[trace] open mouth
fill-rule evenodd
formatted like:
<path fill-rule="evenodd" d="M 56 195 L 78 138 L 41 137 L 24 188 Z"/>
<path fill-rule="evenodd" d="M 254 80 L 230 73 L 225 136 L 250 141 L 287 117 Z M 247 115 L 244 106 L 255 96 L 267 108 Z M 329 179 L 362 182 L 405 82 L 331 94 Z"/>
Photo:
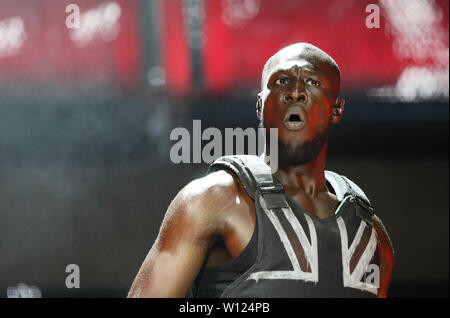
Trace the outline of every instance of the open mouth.
<path fill-rule="evenodd" d="M 299 115 L 297 114 L 293 114 L 289 116 L 288 121 L 291 122 L 298 122 L 302 121 Z"/>
<path fill-rule="evenodd" d="M 284 123 L 284 124 L 288 130 L 298 130 L 304 127 L 305 123 L 305 117 L 300 107 L 292 107 L 292 108 L 288 110 L 285 116 Z"/>

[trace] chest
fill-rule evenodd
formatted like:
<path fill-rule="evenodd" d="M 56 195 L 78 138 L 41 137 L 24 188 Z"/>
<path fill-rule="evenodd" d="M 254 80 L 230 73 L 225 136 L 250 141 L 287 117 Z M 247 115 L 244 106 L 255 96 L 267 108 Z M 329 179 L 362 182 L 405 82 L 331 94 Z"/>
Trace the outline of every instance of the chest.
<path fill-rule="evenodd" d="M 357 296 L 362 291 L 372 295 L 376 295 L 379 281 L 379 266 L 376 234 L 374 229 L 364 220 L 357 216 L 355 203 L 350 196 L 341 202 L 335 215 L 324 219 L 316 218 L 310 214 L 292 198 L 288 198 L 289 206 L 285 208 L 267 208 L 266 204 L 257 205 L 258 255 L 255 264 L 242 280 L 241 291 L 248 295 L 268 295 L 267 290 L 276 290 L 280 297 L 289 297 L 289 295 L 315 295 L 323 297 L 329 295 Z"/>
<path fill-rule="evenodd" d="M 253 200 L 244 196 L 240 196 L 236 201 L 237 203 L 232 211 L 230 212 L 225 226 L 218 241 L 209 252 L 206 267 L 210 267 L 223 264 L 235 258 L 242 253 L 247 246 L 254 233 L 256 225 L 256 206 Z M 333 216 L 340 203 L 335 196 L 331 197 L 323 196 L 319 198 L 313 199 L 306 198 L 300 195 L 292 195 L 292 201 L 303 208 L 305 212 L 316 218 L 321 219 Z M 324 230 L 335 234 L 336 230 L 330 229 Z"/>

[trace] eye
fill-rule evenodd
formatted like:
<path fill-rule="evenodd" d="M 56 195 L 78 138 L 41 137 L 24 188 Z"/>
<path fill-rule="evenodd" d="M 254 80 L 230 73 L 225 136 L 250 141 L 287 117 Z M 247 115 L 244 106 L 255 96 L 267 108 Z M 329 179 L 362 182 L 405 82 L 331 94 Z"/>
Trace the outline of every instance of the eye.
<path fill-rule="evenodd" d="M 309 85 L 316 86 L 320 86 L 320 82 L 317 81 L 311 78 L 310 78 L 305 82 Z"/>
<path fill-rule="evenodd" d="M 275 84 L 280 85 L 286 85 L 289 81 L 290 80 L 286 77 L 282 77 L 278 78 L 275 82 Z"/>

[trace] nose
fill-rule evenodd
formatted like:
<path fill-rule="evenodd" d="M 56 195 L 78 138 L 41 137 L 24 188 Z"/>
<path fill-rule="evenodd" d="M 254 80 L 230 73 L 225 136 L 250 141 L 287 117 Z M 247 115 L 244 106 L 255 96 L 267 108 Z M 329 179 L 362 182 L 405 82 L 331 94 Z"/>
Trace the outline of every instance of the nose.
<path fill-rule="evenodd" d="M 294 85 L 296 86 L 292 89 L 287 91 L 284 96 L 283 99 L 285 103 L 291 101 L 295 103 L 297 102 L 306 103 L 308 98 L 306 94 L 299 85 Z"/>

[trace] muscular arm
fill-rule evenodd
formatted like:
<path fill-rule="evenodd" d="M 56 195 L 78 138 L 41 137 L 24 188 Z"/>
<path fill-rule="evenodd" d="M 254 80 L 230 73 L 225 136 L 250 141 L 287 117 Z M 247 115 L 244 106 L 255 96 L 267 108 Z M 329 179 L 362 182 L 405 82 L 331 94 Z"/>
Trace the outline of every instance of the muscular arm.
<path fill-rule="evenodd" d="M 372 218 L 377 235 L 378 244 L 380 259 L 380 284 L 378 296 L 380 298 L 386 298 L 393 268 L 394 262 L 394 251 L 390 239 L 384 226 L 380 219 L 375 215 L 373 215 Z"/>
<path fill-rule="evenodd" d="M 222 212 L 226 210 L 229 203 L 229 198 L 235 190 L 235 185 L 232 177 L 223 170 L 192 182 L 180 191 L 168 208 L 157 238 L 154 244 L 145 259 L 129 291 L 128 297 L 185 297 L 202 266 L 211 243 L 224 226 L 225 219 Z"/>

